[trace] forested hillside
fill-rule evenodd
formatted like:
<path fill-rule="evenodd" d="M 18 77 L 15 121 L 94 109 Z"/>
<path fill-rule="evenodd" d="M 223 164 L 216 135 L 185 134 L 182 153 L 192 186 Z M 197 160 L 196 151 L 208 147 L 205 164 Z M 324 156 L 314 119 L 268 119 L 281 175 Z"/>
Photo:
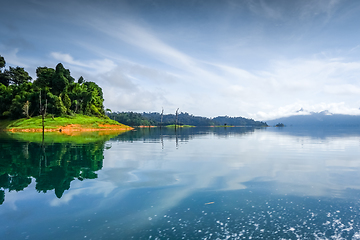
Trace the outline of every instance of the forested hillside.
<path fill-rule="evenodd" d="M 151 125 L 152 126 L 157 125 L 156 121 L 150 120 L 145 117 L 140 113 L 130 112 L 119 112 L 109 113 L 108 111 L 107 116 L 110 118 L 128 126 L 147 126 Z"/>
<path fill-rule="evenodd" d="M 266 122 L 256 121 L 252 119 L 248 119 L 241 117 L 235 117 L 223 116 L 219 116 L 212 119 L 215 123 L 222 125 L 227 124 L 225 125 L 242 126 L 267 126 Z"/>
<path fill-rule="evenodd" d="M 204 126 L 228 125 L 237 126 L 247 126 L 258 127 L 267 126 L 267 124 L 263 122 L 253 120 L 240 117 L 235 117 L 221 116 L 214 118 L 210 118 L 198 116 L 195 116 L 185 112 L 186 113 L 181 112 L 178 116 L 178 124 L 181 125 Z M 120 122 L 120 123 L 131 126 L 152 125 L 166 125 L 170 125 L 175 124 L 176 118 L 176 114 L 166 114 L 162 116 L 162 122 L 161 119 L 161 114 L 156 112 L 149 113 L 119 112 L 112 113 L 107 113 L 110 118 Z"/>
<path fill-rule="evenodd" d="M 0 55 L 0 118 L 10 118 L 15 119 L 19 118 L 36 116 L 45 113 L 55 116 L 71 115 L 75 113 L 96 116 L 105 116 L 103 104 L 103 93 L 101 88 L 94 82 L 86 81 L 81 76 L 77 81 L 70 75 L 70 71 L 64 67 L 60 62 L 55 69 L 46 67 L 38 67 L 36 70 L 37 79 L 33 80 L 26 71 L 21 67 L 13 67 L 5 68 L 6 63 L 4 58 Z"/>

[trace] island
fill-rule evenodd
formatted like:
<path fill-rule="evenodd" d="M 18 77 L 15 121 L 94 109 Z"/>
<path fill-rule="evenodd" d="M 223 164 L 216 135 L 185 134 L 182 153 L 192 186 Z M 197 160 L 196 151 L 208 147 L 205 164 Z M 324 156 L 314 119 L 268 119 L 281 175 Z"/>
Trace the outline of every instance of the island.
<path fill-rule="evenodd" d="M 81 76 L 77 81 L 71 76 L 69 69 L 65 69 L 61 63 L 57 64 L 56 68 L 40 67 L 36 68 L 36 74 L 37 78 L 33 81 L 29 74 L 22 67 L 9 67 L 9 69 L 5 69 L 5 60 L 0 54 L 0 129 L 13 132 L 53 132 L 55 131 L 64 133 L 75 131 L 122 131 L 131 130 L 132 128 L 113 120 L 106 116 L 103 104 L 104 101 L 102 89 L 95 82 L 87 81 Z"/>

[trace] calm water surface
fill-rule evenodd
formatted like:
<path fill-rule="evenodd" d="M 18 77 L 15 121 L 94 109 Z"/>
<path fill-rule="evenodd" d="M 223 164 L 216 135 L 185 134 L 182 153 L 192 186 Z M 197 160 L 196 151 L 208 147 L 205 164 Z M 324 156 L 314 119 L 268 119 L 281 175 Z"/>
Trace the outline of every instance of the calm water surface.
<path fill-rule="evenodd" d="M 16 140 L 6 137 L 0 138 L 0 239 L 203 239 L 360 239 L 360 129 L 299 129 L 289 128 L 250 129 L 246 128 L 200 128 L 182 129 L 176 133 L 172 130 L 146 129 L 124 133 L 110 140 L 86 144 L 62 143 L 45 144 Z"/>

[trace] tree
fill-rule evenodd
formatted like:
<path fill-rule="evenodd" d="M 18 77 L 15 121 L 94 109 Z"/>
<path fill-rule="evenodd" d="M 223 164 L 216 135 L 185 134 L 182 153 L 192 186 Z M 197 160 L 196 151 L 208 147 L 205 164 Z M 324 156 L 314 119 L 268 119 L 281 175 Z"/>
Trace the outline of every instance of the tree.
<path fill-rule="evenodd" d="M 33 115 L 42 115 L 41 107 L 46 105 L 49 113 L 58 116 L 67 114 L 78 113 L 89 115 L 93 115 L 101 117 L 105 115 L 103 103 L 103 93 L 101 88 L 94 82 L 86 82 L 82 76 L 77 81 L 70 75 L 70 71 L 64 67 L 61 63 L 57 64 L 56 69 L 44 67 L 38 67 L 36 70 L 37 79 L 32 84 L 30 75 L 22 67 L 11 67 L 7 70 L 1 70 L 5 65 L 5 60 L 0 55 L 0 118 L 13 117 L 11 118 L 29 117 Z M 39 98 L 40 91 L 42 97 Z"/>
<path fill-rule="evenodd" d="M 9 70 L 5 70 L 5 74 L 8 76 L 10 83 L 11 84 L 20 85 L 24 83 L 28 82 L 33 79 L 29 76 L 28 72 L 25 71 L 24 68 L 18 67 L 9 67 Z"/>
<path fill-rule="evenodd" d="M 36 70 L 37 79 L 34 82 L 35 85 L 40 88 L 45 89 L 46 87 L 51 88 L 53 83 L 52 80 L 54 76 L 55 72 L 55 70 L 51 68 L 43 67 L 38 67 Z"/>
<path fill-rule="evenodd" d="M 8 75 L 5 73 L 0 72 L 0 83 L 6 86 L 9 86 L 9 82 L 10 83 Z"/>
<path fill-rule="evenodd" d="M 23 107 L 23 111 L 24 115 L 26 115 L 27 118 L 31 117 L 29 115 L 29 108 L 30 104 L 29 101 L 26 101 L 26 102 Z"/>
<path fill-rule="evenodd" d="M 0 55 L 0 83 L 6 85 L 4 86 L 8 86 L 9 84 L 9 80 L 5 73 L 2 72 L 1 69 L 5 67 L 6 63 L 4 57 L 3 57 Z"/>
<path fill-rule="evenodd" d="M 53 78 L 52 81 L 52 90 L 53 94 L 58 95 L 62 92 L 64 91 L 66 92 L 69 84 L 69 80 L 65 77 L 66 73 L 66 70 L 60 62 L 56 67 L 55 73 Z"/>
<path fill-rule="evenodd" d="M 6 62 L 5 61 L 4 56 L 3 58 L 0 54 L 0 69 L 5 67 Z"/>
<path fill-rule="evenodd" d="M 81 84 L 85 81 L 83 77 L 82 76 L 78 79 L 78 83 Z"/>
<path fill-rule="evenodd" d="M 103 103 L 104 99 L 103 98 L 103 94 L 102 90 L 96 83 L 92 82 L 86 82 L 81 85 L 84 85 L 86 89 L 83 96 L 83 105 L 84 113 L 88 115 L 104 116 L 105 114 Z"/>
<path fill-rule="evenodd" d="M 62 101 L 61 97 L 59 97 L 55 96 L 55 102 L 54 106 L 55 112 L 54 114 L 58 116 L 61 116 L 66 114 L 67 110 L 67 109 L 64 105 L 63 101 Z"/>
<path fill-rule="evenodd" d="M 12 94 L 10 90 L 4 85 L 0 84 L 0 117 L 6 117 L 10 114 L 9 109 L 9 108 L 11 104 L 12 98 Z"/>
<path fill-rule="evenodd" d="M 67 93 L 71 101 L 71 106 L 70 108 L 73 112 L 77 113 L 82 111 L 78 111 L 81 109 L 81 104 L 83 100 L 83 98 L 84 86 L 78 83 L 73 82 L 75 83 L 70 84 L 67 90 Z"/>
<path fill-rule="evenodd" d="M 65 93 L 62 98 L 64 105 L 69 113 L 71 105 L 71 100 L 67 94 Z"/>

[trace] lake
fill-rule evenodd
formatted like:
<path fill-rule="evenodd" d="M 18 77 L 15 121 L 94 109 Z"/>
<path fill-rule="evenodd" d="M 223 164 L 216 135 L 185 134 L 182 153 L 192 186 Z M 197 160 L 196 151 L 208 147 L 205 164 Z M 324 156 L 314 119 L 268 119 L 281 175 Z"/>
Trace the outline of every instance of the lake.
<path fill-rule="evenodd" d="M 86 143 L 70 142 L 32 142 L 19 137 L 0 136 L 0 239 L 299 239 L 360 239 L 360 129 L 346 128 L 267 128 L 229 128 L 191 128 L 174 130 L 152 128 L 140 129 Z M 45 139 L 53 137 L 45 134 Z"/>

